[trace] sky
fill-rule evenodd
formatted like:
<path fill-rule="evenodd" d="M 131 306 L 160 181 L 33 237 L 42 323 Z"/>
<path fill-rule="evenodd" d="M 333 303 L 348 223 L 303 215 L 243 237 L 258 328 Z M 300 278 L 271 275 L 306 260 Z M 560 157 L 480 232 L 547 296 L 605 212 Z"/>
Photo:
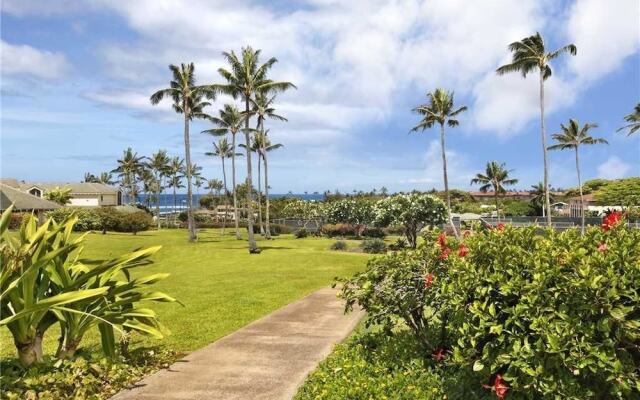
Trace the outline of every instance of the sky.
<path fill-rule="evenodd" d="M 570 119 L 599 124 L 590 134 L 607 139 L 610 144 L 581 149 L 583 179 L 640 176 L 640 135 L 629 137 L 617 131 L 640 98 L 640 3 L 636 0 L 590 0 L 568 1 L 536 0 L 440 0 L 436 1 L 314 0 L 271 1 L 223 0 L 2 0 L 1 5 L 1 169 L 0 176 L 35 181 L 80 181 L 86 172 L 110 171 L 127 146 L 143 156 L 164 148 L 171 155 L 184 156 L 182 117 L 172 111 L 169 100 L 152 107 L 148 97 L 171 80 L 168 65 L 194 61 L 197 84 L 223 83 L 216 69 L 226 66 L 221 53 L 249 45 L 262 50 L 263 59 L 277 57 L 270 77 L 294 83 L 298 88 L 279 95 L 274 106 L 289 122 L 267 122 L 271 141 L 285 146 L 269 155 L 271 193 L 368 190 L 384 186 L 391 191 L 443 188 L 438 129 L 409 133 L 420 117 L 410 110 L 426 101 L 426 93 L 440 87 L 455 92 L 455 104 L 470 108 L 459 117 L 460 126 L 446 129 L 450 187 L 471 190 L 470 179 L 491 160 L 503 162 L 519 182 L 516 188 L 526 189 L 543 179 L 537 74 L 524 78 L 518 74 L 497 77 L 495 69 L 510 60 L 507 44 L 540 31 L 549 50 L 574 42 L 578 56 L 565 55 L 552 62 L 553 74 L 546 82 L 546 125 L 549 136 Z M 198 120 L 191 127 L 192 158 L 204 168 L 204 177 L 222 179 L 221 160 L 205 156 L 216 139 L 200 132 L 212 125 Z M 572 152 L 550 153 L 550 183 L 554 188 L 576 186 L 575 160 Z M 220 95 L 208 111 L 211 115 L 233 99 Z M 246 165 L 238 166 L 238 179 L 245 179 Z"/>

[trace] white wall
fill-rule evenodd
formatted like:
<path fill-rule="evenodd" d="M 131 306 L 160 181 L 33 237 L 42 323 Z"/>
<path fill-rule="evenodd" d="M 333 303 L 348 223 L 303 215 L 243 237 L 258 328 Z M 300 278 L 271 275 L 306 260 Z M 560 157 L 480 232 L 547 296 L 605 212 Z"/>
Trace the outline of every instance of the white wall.
<path fill-rule="evenodd" d="M 70 199 L 70 203 L 68 203 L 72 206 L 87 207 L 95 207 L 100 205 L 99 202 L 99 197 L 95 197 L 97 198 L 74 198 Z"/>

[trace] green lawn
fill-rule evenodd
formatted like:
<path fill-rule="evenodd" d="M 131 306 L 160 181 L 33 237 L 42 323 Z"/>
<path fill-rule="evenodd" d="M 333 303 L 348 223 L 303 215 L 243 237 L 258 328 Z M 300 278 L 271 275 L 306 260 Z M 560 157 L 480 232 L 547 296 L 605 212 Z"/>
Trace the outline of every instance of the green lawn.
<path fill-rule="evenodd" d="M 291 235 L 283 235 L 271 241 L 258 240 L 263 252 L 257 256 L 248 254 L 246 241 L 237 241 L 233 235 L 221 236 L 219 230 L 200 230 L 198 243 L 189 244 L 186 230 L 169 230 L 144 232 L 137 235 L 113 233 L 106 234 L 92 233 L 87 236 L 84 257 L 101 257 L 116 256 L 143 246 L 162 245 L 162 249 L 154 256 L 155 264 L 140 268 L 139 273 L 170 272 L 171 276 L 155 286 L 179 300 L 185 305 L 157 303 L 150 304 L 158 313 L 163 323 L 172 333 L 163 340 L 139 339 L 138 345 L 153 345 L 162 344 L 181 352 L 191 351 L 204 346 L 287 304 L 331 283 L 335 276 L 347 276 L 364 267 L 368 256 L 360 253 L 330 251 L 329 246 L 335 240 L 315 237 L 296 239 Z M 0 328 L 0 357 L 13 357 L 15 351 L 8 330 Z M 58 332 L 55 326 L 47 334 L 45 349 L 49 354 L 56 349 Z M 82 342 L 84 347 L 99 344 L 98 334 L 94 332 Z M 359 242 L 349 241 L 350 247 L 356 247 Z"/>

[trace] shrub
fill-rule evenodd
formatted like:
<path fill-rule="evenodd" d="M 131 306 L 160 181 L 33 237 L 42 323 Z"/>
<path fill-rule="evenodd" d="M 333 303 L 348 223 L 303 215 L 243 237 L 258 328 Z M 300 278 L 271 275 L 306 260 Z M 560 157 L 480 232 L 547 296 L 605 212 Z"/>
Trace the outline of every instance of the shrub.
<path fill-rule="evenodd" d="M 200 207 L 208 209 L 215 207 L 216 203 L 217 203 L 215 198 L 213 196 L 209 195 L 204 195 L 199 197 L 199 203 Z"/>
<path fill-rule="evenodd" d="M 10 220 L 8 225 L 8 229 L 15 230 L 19 229 L 20 226 L 22 222 L 24 215 L 24 214 L 19 212 L 15 212 L 11 214 Z"/>
<path fill-rule="evenodd" d="M 120 215 L 118 223 L 116 230 L 120 232 L 132 232 L 134 235 L 138 233 L 136 232 L 148 230 L 153 224 L 153 220 L 151 216 L 145 213 L 134 213 L 132 214 L 124 214 Z"/>
<path fill-rule="evenodd" d="M 349 224 L 324 224 L 321 229 L 321 233 L 329 237 L 336 237 L 355 236 L 356 232 L 355 228 Z"/>
<path fill-rule="evenodd" d="M 330 246 L 330 250 L 341 251 L 347 250 L 348 246 L 346 242 L 341 240 L 339 240 L 335 242 Z"/>
<path fill-rule="evenodd" d="M 270 224 L 269 226 L 271 231 L 271 235 L 273 236 L 277 236 L 281 234 L 288 234 L 292 233 L 292 229 L 289 226 L 281 224 Z"/>
<path fill-rule="evenodd" d="M 367 199 L 361 199 L 348 198 L 327 203 L 324 209 L 326 218 L 329 223 L 342 223 L 349 224 L 355 227 L 356 236 L 360 236 L 367 225 L 372 224 L 375 218 L 374 207 L 374 201 Z"/>
<path fill-rule="evenodd" d="M 371 239 L 366 239 L 362 242 L 361 247 L 365 253 L 378 254 L 386 252 L 386 246 L 385 242 L 381 239 L 377 238 Z"/>
<path fill-rule="evenodd" d="M 299 239 L 301 238 L 305 238 L 309 236 L 309 231 L 304 228 L 301 228 L 294 233 L 294 236 Z"/>
<path fill-rule="evenodd" d="M 132 207 L 121 208 L 111 207 L 79 208 L 68 207 L 47 212 L 48 217 L 59 223 L 67 219 L 73 214 L 77 216 L 77 221 L 73 228 L 76 231 L 101 231 L 104 233 L 109 230 L 119 232 L 133 232 L 134 234 L 140 231 L 148 230 L 153 225 L 153 219 L 151 215 Z"/>
<path fill-rule="evenodd" d="M 386 234 L 382 228 L 376 227 L 366 227 L 363 232 L 361 236 L 372 238 L 383 238 L 387 235 Z"/>
<path fill-rule="evenodd" d="M 178 215 L 178 220 L 181 222 L 187 222 L 188 218 L 188 215 L 186 211 L 181 211 Z"/>
<path fill-rule="evenodd" d="M 638 398 L 640 390 L 638 386 L 640 306 L 640 230 L 623 228 L 623 223 L 612 220 L 603 229 L 591 227 L 583 237 L 576 229 L 560 232 L 549 230 L 540 235 L 535 228 L 515 228 L 508 226 L 470 235 L 461 243 L 445 236 L 429 237 L 416 251 L 404 251 L 371 260 L 366 270 L 345 282 L 341 294 L 349 308 L 358 303 L 390 332 L 398 320 L 403 320 L 418 342 L 430 353 L 438 347 L 448 349 L 451 362 L 474 373 L 475 384 L 505 388 L 516 397 L 577 399 L 594 398 Z"/>
<path fill-rule="evenodd" d="M 402 238 L 398 238 L 395 242 L 390 245 L 389 244 L 389 249 L 395 251 L 401 250 L 406 248 L 408 245 L 406 239 Z"/>

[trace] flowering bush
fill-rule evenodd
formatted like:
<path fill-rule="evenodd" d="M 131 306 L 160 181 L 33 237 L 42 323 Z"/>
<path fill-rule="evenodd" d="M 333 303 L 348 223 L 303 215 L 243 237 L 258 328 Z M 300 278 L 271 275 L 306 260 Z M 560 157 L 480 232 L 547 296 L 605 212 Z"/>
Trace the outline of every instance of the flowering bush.
<path fill-rule="evenodd" d="M 475 374 L 476 383 L 497 397 L 584 399 L 588 398 L 623 399 L 640 398 L 640 236 L 640 230 L 625 228 L 620 218 L 612 217 L 603 227 L 589 229 L 583 237 L 575 230 L 557 232 L 550 230 L 540 234 L 533 228 L 514 228 L 509 225 L 465 237 L 462 242 L 445 236 L 432 235 L 417 250 L 395 253 L 371 261 L 366 270 L 345 283 L 341 292 L 348 309 L 358 302 L 373 317 L 371 321 L 392 328 L 399 319 L 404 322 L 431 358 L 440 347 L 448 351 L 447 363 L 466 367 Z"/>
<path fill-rule="evenodd" d="M 418 232 L 426 226 L 431 226 L 444 223 L 447 217 L 446 208 L 443 201 L 434 196 L 420 193 L 413 193 L 409 194 L 399 194 L 382 199 L 376 203 L 375 210 L 375 223 L 380 226 L 398 225 L 404 227 L 404 233 L 410 245 L 415 248 L 417 244 L 417 240 Z"/>
<path fill-rule="evenodd" d="M 367 199 L 360 199 L 347 198 L 340 200 L 331 202 L 326 204 L 324 208 L 326 221 L 333 224 L 350 224 L 354 226 L 356 230 L 356 236 L 360 236 L 368 225 L 372 224 L 375 216 L 374 211 L 374 202 Z"/>

